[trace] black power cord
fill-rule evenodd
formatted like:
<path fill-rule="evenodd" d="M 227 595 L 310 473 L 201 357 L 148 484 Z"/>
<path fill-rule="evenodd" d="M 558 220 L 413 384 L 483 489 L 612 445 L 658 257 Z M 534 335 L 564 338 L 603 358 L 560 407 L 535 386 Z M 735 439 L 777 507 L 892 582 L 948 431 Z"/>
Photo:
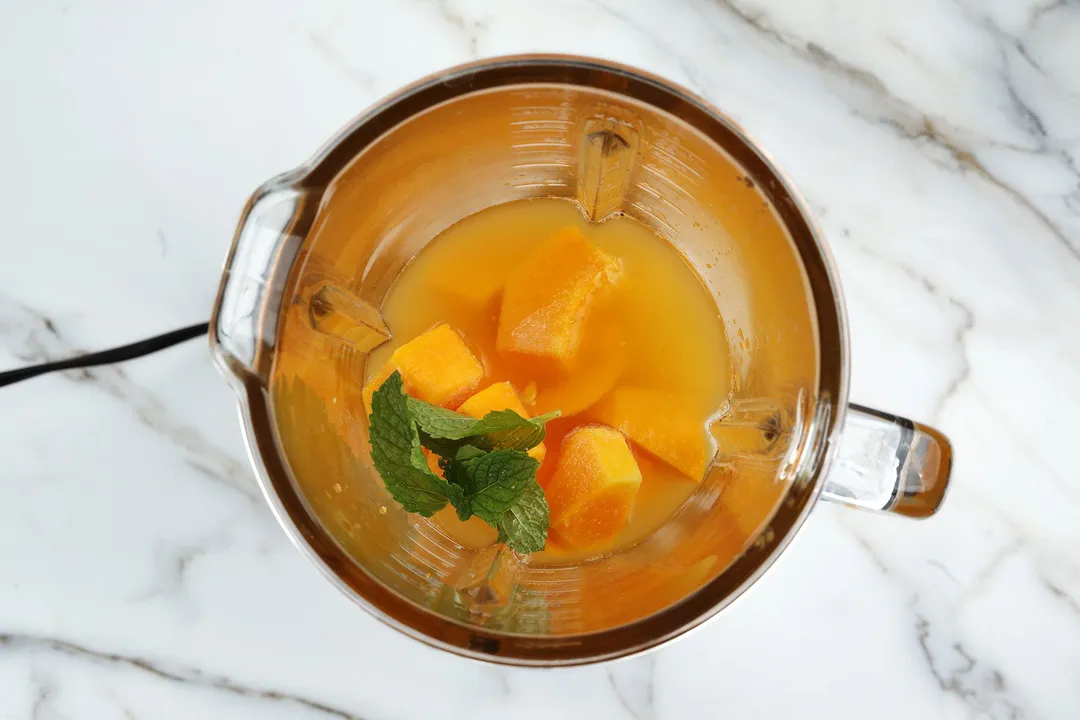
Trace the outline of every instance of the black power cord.
<path fill-rule="evenodd" d="M 59 361 L 55 361 L 0 373 L 0 387 L 6 386 L 52 372 L 113 364 L 137 358 L 157 352 L 194 338 L 207 334 L 209 330 L 208 322 L 172 331 L 127 345 Z"/>

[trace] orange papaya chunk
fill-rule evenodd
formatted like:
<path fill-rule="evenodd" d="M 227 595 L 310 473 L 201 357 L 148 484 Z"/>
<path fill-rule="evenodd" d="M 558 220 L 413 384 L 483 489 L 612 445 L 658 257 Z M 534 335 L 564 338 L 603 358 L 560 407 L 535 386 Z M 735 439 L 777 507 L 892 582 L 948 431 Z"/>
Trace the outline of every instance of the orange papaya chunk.
<path fill-rule="evenodd" d="M 619 262 L 586 240 L 578 229 L 568 226 L 535 248 L 508 277 L 503 293 L 496 346 L 502 352 L 516 352 L 568 361 L 573 359 L 581 342 L 581 328 L 591 300 L 597 292 L 612 285 L 618 275 Z"/>
<path fill-rule="evenodd" d="M 404 387 L 407 393 L 414 397 L 436 405 L 447 407 L 457 404 L 480 384 L 484 376 L 484 368 L 466 345 L 461 336 L 443 322 L 396 349 L 387 363 L 375 373 L 365 387 L 363 393 L 366 406 L 370 409 L 371 396 L 396 369 L 401 373 Z"/>
<path fill-rule="evenodd" d="M 706 419 L 691 409 L 690 404 L 681 401 L 676 397 L 660 391 L 629 387 L 616 389 L 595 408 L 595 415 L 599 420 L 620 430 L 634 442 L 695 481 L 703 479 L 706 466 L 712 455 L 712 449 L 706 431 Z"/>
<path fill-rule="evenodd" d="M 504 410 L 510 410 L 525 418 L 529 416 L 518 394 L 510 382 L 499 382 L 488 387 L 472 396 L 457 409 L 459 413 L 476 418 L 481 418 L 489 412 Z M 528 451 L 529 455 L 535 458 L 538 462 L 542 462 L 546 452 L 545 444 L 541 443 Z"/>
<path fill-rule="evenodd" d="M 508 269 L 513 261 L 509 258 L 501 258 L 498 266 L 487 258 L 482 262 L 472 260 L 468 263 L 462 263 L 460 267 L 456 266 L 453 273 L 432 273 L 432 284 L 447 298 L 453 300 L 465 308 L 474 312 L 486 306 L 489 302 L 493 302 L 503 287 Z M 505 248 L 513 249 L 513 244 L 506 243 Z"/>
<path fill-rule="evenodd" d="M 622 375 L 627 365 L 627 350 L 621 333 L 614 322 L 609 321 L 597 328 L 599 316 L 594 316 L 589 322 L 577 361 L 554 381 L 548 380 L 538 389 L 533 406 L 537 415 L 559 409 L 563 419 L 586 411 L 609 393 Z"/>
<path fill-rule="evenodd" d="M 551 527 L 566 543 L 581 548 L 610 539 L 623 530 L 641 484 L 642 476 L 625 438 L 619 431 L 609 427 L 591 425 L 578 427 L 564 438 L 557 468 L 545 490 L 550 509 Z"/>

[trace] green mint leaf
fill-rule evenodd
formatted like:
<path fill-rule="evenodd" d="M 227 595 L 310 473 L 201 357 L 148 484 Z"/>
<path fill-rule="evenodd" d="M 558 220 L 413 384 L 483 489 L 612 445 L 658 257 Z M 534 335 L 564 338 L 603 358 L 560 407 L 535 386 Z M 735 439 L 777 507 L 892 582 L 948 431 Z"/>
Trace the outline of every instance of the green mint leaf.
<path fill-rule="evenodd" d="M 471 517 L 471 511 L 463 517 L 462 514 L 462 508 L 467 508 L 469 505 L 463 489 L 459 486 L 445 482 L 440 480 L 440 490 L 442 490 L 449 501 L 458 511 L 459 518 L 464 521 Z"/>
<path fill-rule="evenodd" d="M 452 461 L 457 451 L 462 445 L 463 441 L 458 441 L 432 438 L 420 429 L 419 436 L 421 445 L 425 448 L 439 456 L 440 467 L 445 462 Z"/>
<path fill-rule="evenodd" d="M 410 411 L 416 419 L 421 432 L 433 439 L 461 440 L 474 434 L 470 431 L 477 421 L 472 418 L 438 406 L 410 397 L 408 402 Z"/>
<path fill-rule="evenodd" d="M 527 420 L 525 424 L 495 429 L 487 429 L 504 422 L 503 413 L 508 413 L 518 417 L 514 412 L 509 410 L 496 413 L 489 413 L 479 423 L 488 423 L 483 428 L 483 442 L 488 445 L 494 450 L 503 449 L 526 451 L 540 444 L 546 438 L 546 422 L 559 416 L 560 412 L 556 411 Z"/>
<path fill-rule="evenodd" d="M 454 458 L 457 461 L 467 461 L 478 457 L 486 453 L 486 451 L 471 445 L 463 445 L 457 449 Z"/>
<path fill-rule="evenodd" d="M 375 466 L 391 496 L 407 511 L 429 517 L 446 505 L 448 499 L 463 498 L 459 491 L 450 489 L 450 485 L 430 471 L 422 450 L 416 422 L 410 412 L 408 397 L 404 392 L 400 373 L 395 371 L 372 396 L 372 411 L 369 418 L 372 456 Z"/>
<path fill-rule="evenodd" d="M 462 445 L 455 448 L 453 452 L 439 458 L 439 465 L 448 481 L 464 487 L 464 483 L 460 477 L 456 475 L 453 480 L 445 474 L 456 466 L 454 462 L 462 462 L 484 454 L 484 451 L 471 445 Z"/>
<path fill-rule="evenodd" d="M 543 491 L 534 479 L 539 463 L 525 452 L 545 440 L 545 423 L 559 415 L 558 411 L 530 419 L 508 410 L 492 412 L 477 420 L 409 397 L 404 393 L 400 373 L 394 372 L 373 395 L 371 421 L 372 458 L 389 492 L 406 510 L 429 516 L 450 502 L 463 522 L 475 515 L 499 530 L 499 541 L 524 554 L 544 549 L 550 513 Z M 422 447 L 437 454 L 444 480 L 429 469 Z"/>
<path fill-rule="evenodd" d="M 450 499 L 456 509 L 459 519 L 466 521 L 473 515 L 472 506 L 472 497 L 475 493 L 475 487 L 470 470 L 471 462 L 487 453 L 471 445 L 466 445 L 459 448 L 453 458 L 440 458 L 440 466 L 444 471 L 444 476 L 452 488 L 455 496 Z"/>
<path fill-rule="evenodd" d="M 478 420 L 413 398 L 408 398 L 409 410 L 416 419 L 425 447 L 444 457 L 450 456 L 455 449 L 455 441 L 470 439 L 473 444 L 485 450 L 513 449 L 527 451 L 542 442 L 545 436 L 545 423 L 558 415 L 557 411 L 531 419 L 525 418 L 510 410 L 493 411 Z"/>
<path fill-rule="evenodd" d="M 554 410 L 547 413 L 531 418 L 532 422 L 544 425 L 548 422 L 561 416 L 561 410 Z"/>
<path fill-rule="evenodd" d="M 464 522 L 470 519 L 473 515 L 471 502 L 469 498 L 463 496 L 461 502 L 455 504 L 455 508 L 459 519 Z"/>
<path fill-rule="evenodd" d="M 460 467 L 470 511 L 494 527 L 505 512 L 517 501 L 528 484 L 534 481 L 539 462 L 522 452 L 513 450 L 497 450 L 454 463 Z"/>
<path fill-rule="evenodd" d="M 516 502 L 504 512 L 498 523 L 499 539 L 515 551 L 522 553 L 538 552 L 544 549 L 549 525 L 549 509 L 543 489 L 534 481 L 525 486 Z"/>

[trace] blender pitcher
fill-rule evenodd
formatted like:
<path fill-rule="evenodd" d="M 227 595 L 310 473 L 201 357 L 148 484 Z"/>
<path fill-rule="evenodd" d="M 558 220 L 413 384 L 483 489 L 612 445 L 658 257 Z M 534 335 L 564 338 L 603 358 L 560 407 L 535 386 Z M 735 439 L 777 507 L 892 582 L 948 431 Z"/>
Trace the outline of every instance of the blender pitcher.
<path fill-rule="evenodd" d="M 212 351 L 237 393 L 248 446 L 262 490 L 285 531 L 331 581 L 366 610 L 414 638 L 459 654 L 510 664 L 569 665 L 619 657 L 655 646 L 711 618 L 758 578 L 789 542 L 818 498 L 917 518 L 932 515 L 942 502 L 951 464 L 950 443 L 934 429 L 847 403 L 849 357 L 843 304 L 834 268 L 804 203 L 765 155 L 730 119 L 686 91 L 638 71 L 596 60 L 557 56 L 522 56 L 483 61 L 448 71 L 406 88 L 352 122 L 307 164 L 264 185 L 250 198 L 226 264 L 210 327 Z M 467 548 L 393 502 L 371 464 L 362 391 L 367 354 L 391 335 L 377 310 L 403 266 L 441 231 L 467 216 L 498 203 L 540 196 L 572 199 L 591 222 L 621 213 L 640 221 L 671 243 L 694 267 L 721 311 L 731 350 L 729 400 L 709 430 L 719 449 L 698 491 L 656 532 L 626 550 L 576 563 L 539 564 L 504 547 Z"/>

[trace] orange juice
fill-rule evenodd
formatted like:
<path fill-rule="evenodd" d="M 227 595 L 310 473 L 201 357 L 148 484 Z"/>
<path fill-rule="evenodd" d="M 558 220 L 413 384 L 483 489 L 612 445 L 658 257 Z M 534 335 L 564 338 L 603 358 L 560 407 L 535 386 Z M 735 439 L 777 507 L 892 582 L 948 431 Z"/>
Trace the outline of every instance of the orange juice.
<path fill-rule="evenodd" d="M 636 221 L 618 216 L 599 224 L 587 222 L 573 203 L 557 199 L 534 199 L 495 206 L 472 215 L 445 230 L 403 268 L 380 309 L 393 338 L 370 355 L 365 368 L 365 383 L 382 373 L 397 349 L 442 324 L 457 332 L 483 369 L 483 381 L 468 373 L 468 396 L 498 383 L 479 402 L 521 406 L 531 416 L 558 409 L 562 416 L 548 423 L 538 478 L 552 506 L 552 526 L 546 551 L 532 555 L 535 562 L 558 562 L 614 551 L 636 543 L 662 525 L 698 487 L 715 450 L 708 431 L 709 422 L 723 406 L 729 393 L 729 349 L 718 307 L 689 263 L 667 242 Z M 450 506 L 430 520 L 461 544 L 478 549 L 496 542 L 496 531 L 475 517 L 462 523 Z M 600 468 L 587 498 L 576 488 L 579 467 Z M 579 428 L 611 428 L 579 434 L 576 444 L 569 439 Z M 458 409 L 461 393 L 452 400 L 443 406 Z M 576 457 L 563 457 L 564 447 L 572 447 Z"/>

